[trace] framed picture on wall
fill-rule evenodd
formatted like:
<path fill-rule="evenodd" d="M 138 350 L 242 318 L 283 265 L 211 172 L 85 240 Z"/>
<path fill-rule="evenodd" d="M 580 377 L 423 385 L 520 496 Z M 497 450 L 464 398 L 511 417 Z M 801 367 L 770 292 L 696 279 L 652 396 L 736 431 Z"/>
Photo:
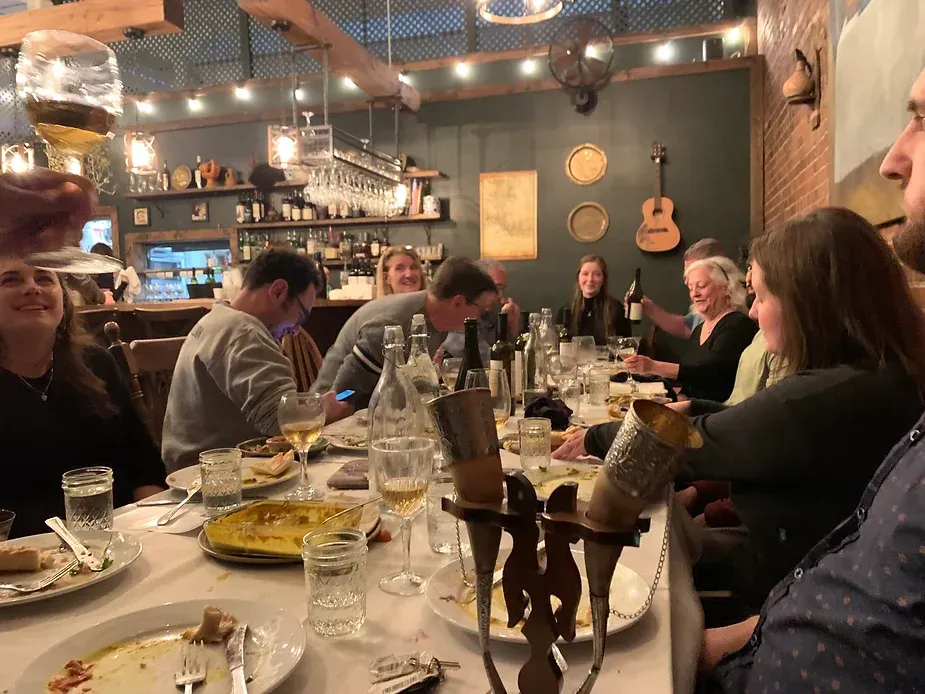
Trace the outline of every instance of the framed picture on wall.
<path fill-rule="evenodd" d="M 133 214 L 135 226 L 150 226 L 149 208 L 145 207 L 134 208 Z"/>
<path fill-rule="evenodd" d="M 208 202 L 200 202 L 194 203 L 192 207 L 192 221 L 197 222 L 209 222 L 209 215 Z"/>
<path fill-rule="evenodd" d="M 480 241 L 481 257 L 503 260 L 524 260 L 537 258 L 537 170 L 480 174 Z"/>

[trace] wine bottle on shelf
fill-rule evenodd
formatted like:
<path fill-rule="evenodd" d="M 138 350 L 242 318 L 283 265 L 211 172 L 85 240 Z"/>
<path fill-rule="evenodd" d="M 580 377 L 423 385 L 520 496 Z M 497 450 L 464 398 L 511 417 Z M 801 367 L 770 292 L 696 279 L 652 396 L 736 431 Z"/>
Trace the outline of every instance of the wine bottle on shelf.
<path fill-rule="evenodd" d="M 253 215 L 252 210 L 251 199 L 249 195 L 245 195 L 243 199 L 244 211 L 244 223 L 249 224 L 253 223 Z"/>
<path fill-rule="evenodd" d="M 314 220 L 318 219 L 317 206 L 309 199 L 307 200 L 300 198 L 300 205 L 302 208 L 302 216 L 303 220 Z"/>
<path fill-rule="evenodd" d="M 374 236 L 370 244 L 370 256 L 374 259 L 378 259 L 380 255 L 380 243 L 378 234 L 378 230 Z"/>
<path fill-rule="evenodd" d="M 282 219 L 285 221 L 292 221 L 292 197 L 288 192 L 283 198 L 282 202 L 281 213 Z"/>
<path fill-rule="evenodd" d="M 514 341 L 514 358 L 512 390 L 512 395 L 515 400 L 521 400 L 523 392 L 523 355 L 525 344 L 529 335 L 528 322 L 529 315 L 525 312 L 520 313 L 520 324 L 518 327 L 518 334 Z"/>
<path fill-rule="evenodd" d="M 629 290 L 629 296 L 626 308 L 626 316 L 632 324 L 639 324 L 643 317 L 643 299 L 644 295 L 641 282 L 641 268 L 636 267 L 635 276 Z"/>
<path fill-rule="evenodd" d="M 170 188 L 170 171 L 168 167 L 167 162 L 165 160 L 160 176 L 160 186 L 163 191 L 168 191 Z"/>
<path fill-rule="evenodd" d="M 290 201 L 290 217 L 291 221 L 302 221 L 303 217 L 302 213 L 303 211 L 300 199 L 299 191 L 292 194 Z M 285 208 L 285 201 L 284 206 Z"/>
<path fill-rule="evenodd" d="M 250 234 L 245 231 L 239 240 L 241 255 L 244 262 L 250 262 L 252 259 L 252 250 Z"/>
<path fill-rule="evenodd" d="M 202 175 L 200 171 L 200 166 L 202 162 L 201 156 L 197 154 L 196 158 L 196 162 L 194 170 L 194 179 L 196 187 L 200 189 L 203 187 L 203 182 Z"/>
<path fill-rule="evenodd" d="M 478 342 L 478 320 L 473 318 L 467 318 L 464 322 L 464 346 L 463 355 L 456 383 L 454 388 L 454 392 L 465 389 L 466 376 L 469 371 L 484 368 L 482 362 Z"/>
<path fill-rule="evenodd" d="M 257 223 L 261 222 L 263 218 L 261 213 L 262 211 L 262 205 L 260 199 L 260 191 L 255 191 L 251 204 L 253 222 Z"/>
<path fill-rule="evenodd" d="M 238 199 L 235 210 L 235 216 L 237 224 L 241 224 L 245 223 L 245 207 L 244 200 L 243 196 L 239 196 Z"/>
<path fill-rule="evenodd" d="M 497 315 L 498 321 L 498 340 L 492 345 L 490 353 L 490 369 L 504 370 L 509 384 L 509 392 L 513 393 L 513 385 L 512 370 L 514 359 L 514 346 L 508 341 L 508 319 L 507 315 L 499 311 Z M 511 399 L 511 415 L 514 414 L 515 402 L 513 396 Z"/>

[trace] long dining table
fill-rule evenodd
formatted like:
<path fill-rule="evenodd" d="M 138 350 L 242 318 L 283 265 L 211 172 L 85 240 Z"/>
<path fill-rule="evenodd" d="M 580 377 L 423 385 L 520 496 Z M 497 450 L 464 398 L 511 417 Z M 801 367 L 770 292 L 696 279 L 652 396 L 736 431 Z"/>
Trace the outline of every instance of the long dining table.
<path fill-rule="evenodd" d="M 242 599 L 267 602 L 293 612 L 304 623 L 307 607 L 302 565 L 249 565 L 225 563 L 204 555 L 197 543 L 198 527 L 182 534 L 160 530 L 135 532 L 143 544 L 143 554 L 122 574 L 77 592 L 36 603 L 0 609 L 0 692 L 9 687 L 28 662 L 55 642 L 112 617 L 169 602 L 191 600 Z M 440 659 L 460 662 L 460 670 L 449 671 L 438 691 L 447 693 L 485 692 L 488 687 L 476 636 L 443 620 L 429 608 L 423 596 L 401 597 L 385 593 L 377 587 L 380 577 L 401 567 L 402 551 L 397 521 L 385 517 L 385 524 L 393 534 L 392 542 L 371 542 L 367 567 L 367 616 L 364 626 L 353 636 L 334 638 L 320 637 L 305 623 L 307 648 L 296 670 L 276 691 L 280 694 L 361 693 L 370 689 L 369 664 L 378 656 L 427 650 Z M 654 694 L 692 692 L 702 636 L 702 613 L 692 584 L 691 571 L 681 536 L 672 530 L 664 571 L 648 612 L 635 625 L 608 637 L 604 667 L 595 688 L 599 692 L 644 691 Z M 651 530 L 643 536 L 639 547 L 625 549 L 620 561 L 651 584 L 658 563 L 666 520 L 666 503 L 654 503 L 644 512 L 651 517 Z M 424 512 L 415 520 L 412 543 L 412 568 L 428 576 L 453 558 L 430 551 Z M 492 654 L 509 691 L 516 691 L 517 672 L 530 653 L 527 645 L 492 641 Z M 591 643 L 560 644 L 569 666 L 563 691 L 574 691 L 589 669 L 592 658 Z M 320 487 L 342 464 L 358 455 L 331 450 L 309 466 L 313 483 Z M 134 504 L 116 511 L 115 529 L 125 532 L 144 510 L 154 519 L 164 513 L 168 507 L 137 508 Z M 272 498 L 284 496 L 297 482 L 293 479 L 262 492 Z M 502 450 L 505 467 L 519 467 L 519 457 Z M 330 428 L 343 433 L 356 425 L 347 419 Z M 160 496 L 181 499 L 179 492 L 169 490 Z M 201 514 L 201 507 L 193 504 L 186 513 Z"/>

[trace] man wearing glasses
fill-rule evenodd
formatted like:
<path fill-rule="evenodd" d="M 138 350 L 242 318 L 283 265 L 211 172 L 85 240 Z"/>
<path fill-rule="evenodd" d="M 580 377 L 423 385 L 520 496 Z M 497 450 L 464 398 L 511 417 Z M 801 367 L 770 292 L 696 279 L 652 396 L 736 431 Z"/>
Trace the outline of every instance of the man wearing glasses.
<path fill-rule="evenodd" d="M 170 390 L 163 431 L 162 454 L 168 472 L 197 463 L 199 451 L 219 447 L 231 447 L 248 438 L 280 435 L 276 411 L 282 396 L 296 390 L 291 363 L 276 343 L 285 334 L 296 332 L 307 319 L 322 283 L 321 274 L 312 260 L 288 250 L 270 249 L 262 254 L 248 268 L 241 290 L 231 302 L 218 301 L 190 332 L 179 355 Z M 323 395 L 328 422 L 335 421 L 350 413 L 350 406 L 336 401 L 333 392 Z"/>

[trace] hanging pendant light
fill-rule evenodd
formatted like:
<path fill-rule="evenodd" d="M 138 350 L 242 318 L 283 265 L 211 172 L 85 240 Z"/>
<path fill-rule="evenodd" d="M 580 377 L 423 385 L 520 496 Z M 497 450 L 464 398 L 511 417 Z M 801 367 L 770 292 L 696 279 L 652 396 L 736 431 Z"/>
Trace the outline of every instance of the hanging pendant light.
<path fill-rule="evenodd" d="M 476 0 L 476 8 L 479 16 L 487 22 L 502 25 L 527 25 L 539 23 L 550 19 L 558 15 L 564 8 L 565 0 Z"/>
<path fill-rule="evenodd" d="M 124 135 L 124 148 L 126 159 L 126 172 L 140 176 L 156 174 L 157 170 L 155 166 L 156 156 L 154 135 L 149 135 L 142 132 L 129 132 Z"/>
<path fill-rule="evenodd" d="M 34 168 L 34 148 L 32 144 L 24 142 L 10 145 L 3 145 L 0 149 L 0 169 L 2 169 L 2 173 L 21 173 L 29 171 Z"/>

